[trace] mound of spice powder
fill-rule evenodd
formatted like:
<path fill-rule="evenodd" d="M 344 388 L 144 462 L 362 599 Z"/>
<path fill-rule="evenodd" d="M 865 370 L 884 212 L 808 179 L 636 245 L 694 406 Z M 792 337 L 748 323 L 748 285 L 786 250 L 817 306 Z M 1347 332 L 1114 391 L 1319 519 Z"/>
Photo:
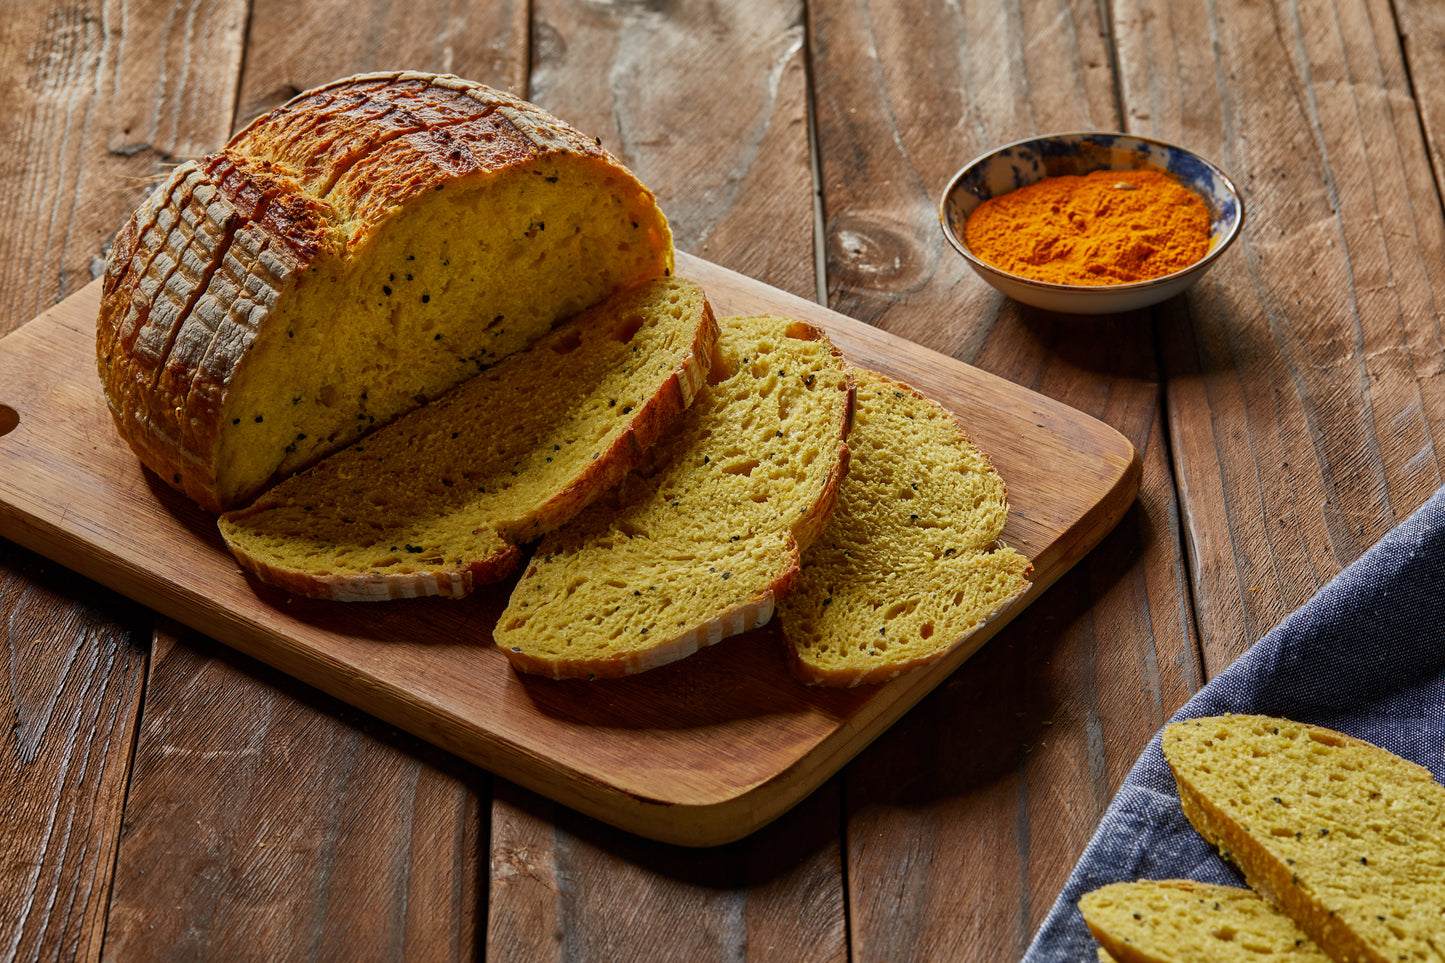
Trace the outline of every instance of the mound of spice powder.
<path fill-rule="evenodd" d="M 1141 281 L 1173 273 L 1201 259 L 1209 249 L 1211 216 L 1201 198 L 1162 171 L 1095 171 L 1083 176 L 1055 176 L 983 202 L 967 219 L 964 239 L 974 255 L 1006 272 L 1044 282 L 1081 285 L 1105 285 Z"/>

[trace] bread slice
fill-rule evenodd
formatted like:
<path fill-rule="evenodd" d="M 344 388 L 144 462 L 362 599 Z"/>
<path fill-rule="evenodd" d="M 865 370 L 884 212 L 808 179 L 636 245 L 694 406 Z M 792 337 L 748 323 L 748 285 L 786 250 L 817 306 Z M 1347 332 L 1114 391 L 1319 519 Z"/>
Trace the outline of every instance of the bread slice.
<path fill-rule="evenodd" d="M 511 573 L 520 559 L 517 543 L 537 537 L 571 517 L 620 478 L 703 386 L 717 337 L 716 321 L 700 287 L 679 279 L 658 279 L 621 292 L 443 396 L 274 487 L 250 506 L 221 515 L 220 531 L 240 563 L 263 580 L 293 592 L 348 602 L 427 595 L 459 596 Z"/>
<path fill-rule="evenodd" d="M 910 387 L 874 373 L 855 369 L 858 414 L 849 445 L 854 457 L 831 524 L 805 555 L 796 591 L 781 604 L 779 616 L 793 673 L 806 683 L 839 686 L 880 683 L 938 659 L 967 641 L 981 626 L 1030 589 L 1028 558 L 998 542 L 1008 516 L 1007 489 L 986 455 L 965 435 L 951 414 Z"/>
<path fill-rule="evenodd" d="M 1110 884 L 1085 894 L 1077 903 L 1085 922 L 1108 956 L 1119 963 L 1329 963 L 1330 958 L 1287 917 L 1249 889 L 1201 883 L 1190 880 L 1139 881 Z"/>
<path fill-rule="evenodd" d="M 721 320 L 720 356 L 708 390 L 653 450 L 644 469 L 629 475 L 614 493 L 542 541 L 496 625 L 494 639 L 519 670 L 559 678 L 610 678 L 654 668 L 770 620 L 776 597 L 785 592 L 797 574 L 800 550 L 816 537 L 830 515 L 848 460 L 846 440 L 852 413 L 852 383 L 841 355 L 818 328 L 777 317 L 734 317 Z"/>
<path fill-rule="evenodd" d="M 509 94 L 450 76 L 391 72 L 350 77 L 310 91 L 250 124 L 216 154 L 178 166 L 122 229 L 109 251 L 97 331 L 97 358 L 102 384 L 119 431 L 149 469 L 202 505 L 216 511 L 241 503 L 269 484 L 457 384 L 617 289 L 669 273 L 674 263 L 670 231 L 649 190 L 592 139 Z"/>
<path fill-rule="evenodd" d="M 1445 789 L 1423 768 L 1364 741 L 1326 729 L 1263 716 L 1235 715 L 1188 720 L 1169 725 L 1163 732 L 1163 751 L 1178 784 L 1183 812 L 1200 833 L 1240 869 L 1252 887 L 1288 914 L 1322 949 L 1337 961 L 1445 960 Z"/>

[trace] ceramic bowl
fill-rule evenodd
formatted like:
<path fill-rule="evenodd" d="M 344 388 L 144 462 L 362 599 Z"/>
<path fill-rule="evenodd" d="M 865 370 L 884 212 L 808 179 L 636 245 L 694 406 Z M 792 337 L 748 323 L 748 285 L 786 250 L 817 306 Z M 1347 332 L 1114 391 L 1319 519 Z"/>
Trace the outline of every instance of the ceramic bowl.
<path fill-rule="evenodd" d="M 1033 137 L 998 148 L 973 160 L 957 173 L 943 194 L 938 213 L 946 236 L 976 273 L 999 291 L 1023 303 L 1051 311 L 1076 314 L 1101 314 L 1122 312 L 1150 306 L 1178 294 L 1201 277 L 1237 237 L 1244 217 L 1243 199 L 1227 175 L 1214 164 L 1185 149 L 1156 140 L 1105 132 L 1074 132 Z M 1083 175 L 1095 170 L 1131 171 L 1151 168 L 1169 173 L 1203 199 L 1212 217 L 1209 253 L 1189 267 L 1162 277 L 1137 282 L 1098 286 L 1046 283 L 1004 272 L 979 258 L 969 249 L 964 236 L 964 224 L 970 213 L 986 200 L 1054 175 Z"/>

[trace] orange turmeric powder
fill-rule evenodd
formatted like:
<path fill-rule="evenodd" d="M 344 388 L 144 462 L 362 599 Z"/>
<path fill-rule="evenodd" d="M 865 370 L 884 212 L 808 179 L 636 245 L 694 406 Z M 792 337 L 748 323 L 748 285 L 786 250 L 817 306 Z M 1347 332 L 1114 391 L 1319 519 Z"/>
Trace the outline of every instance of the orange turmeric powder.
<path fill-rule="evenodd" d="M 1209 250 L 1210 216 L 1203 200 L 1165 173 L 1140 169 L 1136 171 L 1095 171 L 1084 176 L 1058 175 L 983 202 L 967 219 L 964 236 L 970 250 L 981 259 L 1006 272 L 1044 282 L 1080 285 L 1105 285 L 1141 281 L 1173 273 L 1201 259 Z"/>

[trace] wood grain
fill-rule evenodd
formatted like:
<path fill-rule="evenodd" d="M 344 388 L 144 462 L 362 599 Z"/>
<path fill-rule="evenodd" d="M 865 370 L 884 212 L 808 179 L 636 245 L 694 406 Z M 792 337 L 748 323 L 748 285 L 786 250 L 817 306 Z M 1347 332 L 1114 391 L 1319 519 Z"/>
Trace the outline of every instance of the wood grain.
<path fill-rule="evenodd" d="M 100 951 L 146 661 L 145 638 L 135 638 L 129 626 L 145 616 L 138 607 L 8 543 L 0 542 L 0 635 L 5 657 L 0 664 L 0 692 L 7 724 L 0 731 L 0 798 L 7 800 L 2 830 L 7 854 L 0 876 L 0 959 L 95 959 Z"/>
<path fill-rule="evenodd" d="M 1123 432 L 1140 451 L 1144 474 L 1139 503 L 1089 556 L 845 772 L 852 957 L 884 960 L 900 945 L 935 958 L 965 957 L 980 946 L 1003 958 L 1021 955 L 1110 798 L 1147 739 L 1201 682 L 1153 342 L 1154 315 L 1084 320 L 1047 315 L 1003 301 L 946 248 L 937 221 L 936 201 L 950 176 L 974 155 L 1011 140 L 1049 130 L 1119 128 L 1111 56 L 1100 8 L 1088 3 L 932 5 L 924 11 L 851 3 L 811 5 L 831 305 L 1085 410 Z M 907 879 L 909 898 L 900 901 L 899 881 Z"/>
<path fill-rule="evenodd" d="M 102 270 L 104 249 L 129 212 L 135 208 L 167 165 L 209 148 L 226 137 L 245 25 L 246 0 L 186 0 L 157 15 L 156 4 L 93 1 L 54 7 L 42 4 L 7 4 L 5 29 L 0 35 L 0 62 L 25 66 L 22 83 L 7 87 L 7 109 L 0 123 L 0 138 L 16 156 L 42 158 L 45 162 L 0 164 L 0 186 L 8 202 L 0 208 L 0 332 L 7 331 L 84 286 Z"/>
<path fill-rule="evenodd" d="M 405 4 L 378 0 L 346 4 L 337 0 L 253 0 L 247 58 L 232 130 L 237 129 L 303 91 L 351 74 L 397 69 L 450 73 L 525 96 L 527 91 L 528 4 L 519 0 L 490 0 L 485 4 L 460 0 L 411 0 Z"/>
<path fill-rule="evenodd" d="M 1140 106 L 1137 131 L 1179 141 L 1219 161 L 1245 192 L 1249 214 L 1239 248 L 1191 295 L 1187 323 L 1161 329 L 1173 447 L 1194 568 L 1193 581 L 1208 675 L 1212 676 L 1427 498 L 1441 484 L 1442 356 L 1439 321 L 1445 230 L 1389 3 L 1318 1 L 1288 7 L 1230 2 L 1209 7 L 1121 4 L 1118 17 L 1125 100 Z"/>
<path fill-rule="evenodd" d="M 684 849 L 613 833 L 606 826 L 510 785 L 501 785 L 494 804 L 492 886 L 488 954 L 506 960 L 635 959 L 690 961 L 780 959 L 809 963 L 846 960 L 846 910 L 842 895 L 836 790 L 824 789 L 751 838 L 706 850 Z"/>
<path fill-rule="evenodd" d="M 652 189 L 670 220 L 678 248 L 795 294 L 812 299 L 816 289 L 813 267 L 813 188 L 809 157 L 802 3 L 757 2 L 664 5 L 665 16 L 646 3 L 610 6 L 551 0 L 536 3 L 536 39 L 531 91 L 534 101 L 598 137 Z"/>
<path fill-rule="evenodd" d="M 93 381 L 90 330 L 96 295 L 94 285 L 6 339 L 0 349 L 0 383 L 17 392 L 18 426 L 0 447 L 0 531 L 287 672 L 507 777 L 629 829 L 684 843 L 711 844 L 741 835 L 777 816 L 827 777 L 1005 623 L 1018 608 L 1008 610 L 939 663 L 884 686 L 848 692 L 810 691 L 789 679 L 775 647 L 759 632 L 672 666 L 602 687 L 517 677 L 486 639 L 505 597 L 505 585 L 460 602 L 428 600 L 358 608 L 291 598 L 245 580 L 221 548 L 211 520 L 142 471 L 115 437 Z M 904 378 L 977 427 L 975 435 L 1010 482 L 1013 511 L 1003 537 L 1033 557 L 1035 592 L 1041 592 L 1103 536 L 1132 501 L 1139 471 L 1132 446 L 1107 426 L 1047 399 L 742 277 L 682 256 L 679 271 L 704 283 L 720 311 L 758 304 L 822 324 L 855 362 Z"/>
<path fill-rule="evenodd" d="M 480 815 L 487 779 L 480 771 L 199 635 L 170 626 L 162 628 L 153 650 L 145 713 L 136 755 L 106 934 L 106 955 L 115 959 L 215 958 L 252 959 L 286 958 L 471 960 L 477 958 L 484 893 Z"/>
<path fill-rule="evenodd" d="M 1100 417 L 1130 440 L 1143 458 L 1139 499 L 1100 545 L 851 764 L 783 818 L 739 843 L 696 852 L 636 839 L 499 779 L 495 802 L 478 771 L 189 631 L 161 630 L 146 681 L 151 615 L 25 550 L 0 543 L 0 640 L 8 651 L 0 709 L 19 725 L 0 735 L 0 788 L 13 803 L 2 835 L 20 856 L 0 871 L 0 923 L 0 958 L 173 956 L 143 926 L 199 955 L 295 956 L 333 936 L 352 955 L 847 959 L 1016 958 L 1149 728 L 1440 484 L 1441 328 L 1444 7 L 1429 0 L 1108 0 L 883 4 L 854 0 L 724 4 L 339 0 L 85 0 L 5 4 L 0 46 L 9 162 L 0 167 L 0 333 L 13 330 L 90 281 L 114 229 L 170 162 L 217 146 L 234 127 L 306 86 L 359 70 L 402 66 L 451 71 L 533 96 L 597 132 L 657 189 L 684 249 L 831 307 Z M 1192 294 L 1150 313 L 1084 325 L 1003 303 L 942 247 L 932 204 L 947 176 L 972 155 L 1018 135 L 1105 126 L 1183 142 L 1224 165 L 1247 191 L 1246 236 Z M 806 148 L 810 109 L 818 132 L 818 258 Z M 267 735 L 251 763 L 223 772 L 206 753 L 249 752 L 248 730 Z M 117 843 L 130 760 L 136 764 L 125 841 Z M 186 943 L 176 917 L 200 920 L 208 939 Z M 0 397 L 0 452 L 14 419 Z M 271 853 L 270 833 L 285 827 L 288 850 Z"/>

